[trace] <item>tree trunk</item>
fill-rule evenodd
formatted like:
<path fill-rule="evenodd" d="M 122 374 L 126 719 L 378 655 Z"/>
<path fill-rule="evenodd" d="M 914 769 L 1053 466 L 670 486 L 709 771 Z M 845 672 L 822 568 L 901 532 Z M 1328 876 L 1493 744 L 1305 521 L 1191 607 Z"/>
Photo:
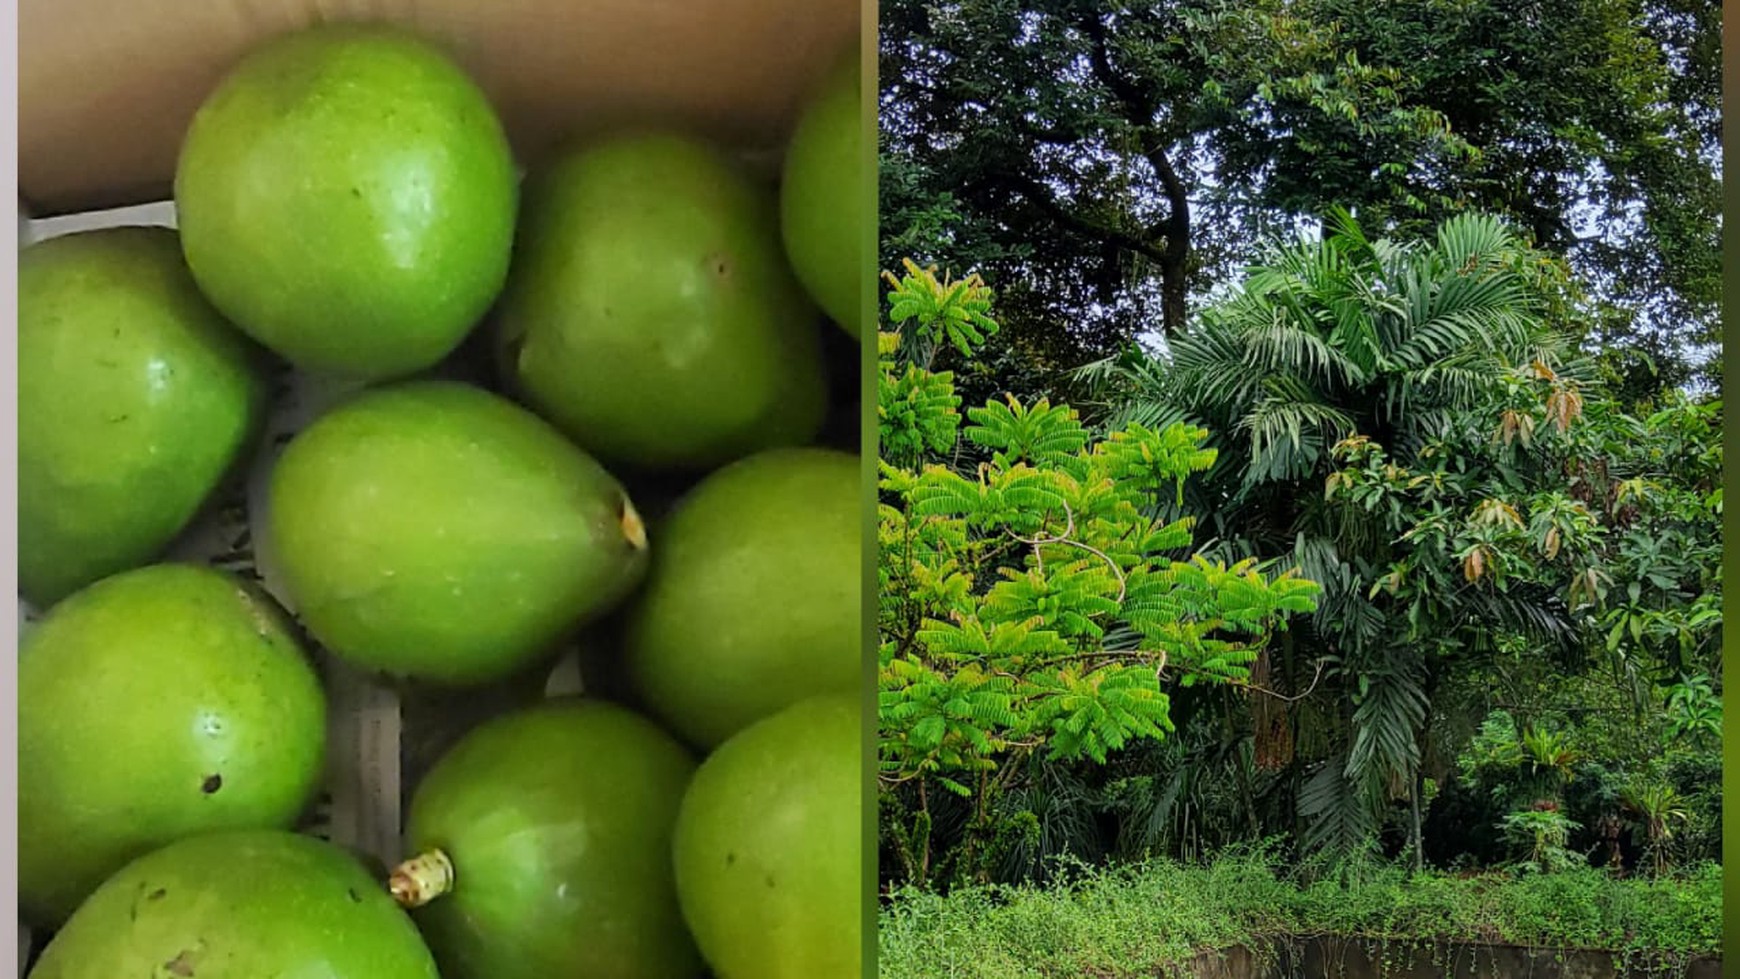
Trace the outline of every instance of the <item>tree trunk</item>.
<path fill-rule="evenodd" d="M 1412 869 L 1415 874 L 1422 873 L 1424 868 L 1423 855 L 1423 825 L 1421 801 L 1423 791 L 1424 771 L 1420 770 L 1415 772 L 1412 782 L 1411 799 L 1412 818 L 1411 833 Z"/>
<path fill-rule="evenodd" d="M 1441 680 L 1440 675 L 1428 659 L 1424 664 L 1424 677 L 1420 685 L 1428 706 L 1425 718 L 1419 731 L 1415 735 L 1418 758 L 1418 764 L 1412 780 L 1411 804 L 1412 808 L 1413 864 L 1415 874 L 1422 872 L 1424 867 L 1423 850 L 1423 826 L 1422 799 L 1427 767 L 1432 755 L 1431 706 L 1436 703 Z"/>
<path fill-rule="evenodd" d="M 1240 758 L 1237 764 L 1238 786 L 1247 822 L 1249 840 L 1254 843 L 1261 838 L 1260 822 L 1256 810 L 1250 776 L 1249 766 Z"/>
<path fill-rule="evenodd" d="M 925 781 L 921 778 L 918 783 L 921 817 L 925 832 L 920 855 L 920 886 L 928 885 L 931 859 L 931 833 L 932 823 L 928 805 L 928 797 Z"/>
<path fill-rule="evenodd" d="M 1162 325 L 1167 336 L 1177 335 L 1184 327 L 1187 314 L 1187 261 L 1190 253 L 1192 234 L 1190 205 L 1186 186 L 1173 166 L 1158 135 L 1150 131 L 1145 140 L 1147 144 L 1145 155 L 1159 180 L 1168 205 L 1167 216 L 1158 226 L 1148 229 L 1151 235 L 1157 232 L 1162 236 L 1160 264 L 1162 304 Z"/>
<path fill-rule="evenodd" d="M 1241 802 L 1247 822 L 1248 835 L 1251 842 L 1257 841 L 1260 836 L 1260 824 L 1256 811 L 1249 770 L 1251 766 L 1247 765 L 1241 751 L 1237 751 L 1235 758 L 1236 780 Z M 1230 690 L 1225 692 L 1222 711 L 1223 725 L 1228 741 L 1236 745 L 1243 741 L 1236 724 L 1236 708 L 1232 702 L 1234 696 Z M 1257 731 L 1253 730 L 1253 761 L 1255 757 Z"/>
<path fill-rule="evenodd" d="M 1288 789 L 1288 805 L 1291 811 L 1293 836 L 1295 840 L 1303 838 L 1304 822 L 1299 812 L 1298 799 L 1303 779 L 1302 765 L 1296 742 L 1287 763 L 1285 776 Z M 1283 668 L 1289 693 L 1297 689 L 1299 677 L 1294 632 L 1290 629 L 1281 634 Z M 1298 732 L 1300 702 L 1289 702 L 1286 706 L 1288 723 L 1293 731 Z"/>
<path fill-rule="evenodd" d="M 1095 75 L 1121 103 L 1122 115 L 1140 144 L 1140 152 L 1153 171 L 1167 205 L 1165 217 L 1136 236 L 1141 241 L 1134 250 L 1156 260 L 1161 270 L 1162 326 L 1166 335 L 1174 335 L 1182 329 L 1186 318 L 1186 267 L 1192 239 L 1188 187 L 1168 153 L 1168 138 L 1155 126 L 1160 104 L 1152 88 L 1120 72 L 1113 63 L 1108 25 L 1091 9 L 1076 22 L 1093 44 L 1088 57 Z M 1154 252 L 1153 244 L 1160 243 L 1158 256 Z"/>
<path fill-rule="evenodd" d="M 1183 328 L 1187 314 L 1187 287 L 1184 256 L 1188 246 L 1181 242 L 1176 248 L 1170 240 L 1166 248 L 1167 256 L 1161 267 L 1162 327 L 1167 336 L 1177 335 Z"/>

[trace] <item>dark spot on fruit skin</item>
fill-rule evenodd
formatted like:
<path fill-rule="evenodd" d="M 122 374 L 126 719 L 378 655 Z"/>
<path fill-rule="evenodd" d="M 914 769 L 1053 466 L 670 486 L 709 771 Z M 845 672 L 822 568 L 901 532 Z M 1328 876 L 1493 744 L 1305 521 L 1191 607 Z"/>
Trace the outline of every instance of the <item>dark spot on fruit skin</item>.
<path fill-rule="evenodd" d="M 736 858 L 735 853 L 727 853 L 726 857 L 726 861 L 727 866 L 734 865 Z"/>
<path fill-rule="evenodd" d="M 362 898 L 353 887 L 347 890 L 348 896 L 353 903 L 362 903 Z"/>
<path fill-rule="evenodd" d="M 212 774 L 205 778 L 201 785 L 202 792 L 208 795 L 215 793 L 222 787 L 222 778 L 221 774 Z"/>
<path fill-rule="evenodd" d="M 764 878 L 766 886 L 771 889 L 775 887 L 775 879 L 770 875 Z"/>
<path fill-rule="evenodd" d="M 164 968 L 173 975 L 181 977 L 191 977 L 195 975 L 191 950 L 183 950 L 176 957 L 165 964 Z"/>
<path fill-rule="evenodd" d="M 129 920 L 136 922 L 141 901 L 157 901 L 166 895 L 166 889 L 159 888 L 149 893 L 146 892 L 147 884 L 141 883 L 129 910 Z"/>

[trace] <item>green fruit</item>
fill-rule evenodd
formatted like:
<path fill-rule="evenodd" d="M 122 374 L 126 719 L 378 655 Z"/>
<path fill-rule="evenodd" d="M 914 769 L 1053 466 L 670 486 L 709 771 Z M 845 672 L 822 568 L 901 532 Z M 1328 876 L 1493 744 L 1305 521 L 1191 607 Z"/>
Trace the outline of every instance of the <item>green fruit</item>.
<path fill-rule="evenodd" d="M 435 964 L 408 916 L 350 854 L 325 841 L 283 832 L 223 832 L 183 840 L 138 859 L 103 884 L 47 946 L 29 979 L 267 979 L 271 977 L 320 977 L 324 979 L 439 979 Z"/>
<path fill-rule="evenodd" d="M 477 684 L 505 678 L 550 651 L 570 630 L 614 605 L 642 578 L 648 544 L 637 513 L 616 478 L 539 419 L 503 398 L 453 382 L 419 380 L 369 391 L 323 416 L 292 440 L 270 477 L 269 528 L 286 590 L 306 626 L 324 646 L 362 668 L 457 685 Z"/>
<path fill-rule="evenodd" d="M 814 693 L 856 689 L 863 679 L 861 622 L 863 598 L 861 479 L 857 457 L 824 449 L 780 449 L 761 453 L 720 470 L 698 484 L 667 519 L 646 585 L 628 614 L 627 668 L 644 700 L 669 726 L 699 746 L 714 746 L 752 722 Z"/>
<path fill-rule="evenodd" d="M 414 913 L 448 979 L 692 979 L 702 965 L 684 926 L 675 891 L 670 849 L 674 822 L 695 762 L 675 740 L 643 718 L 613 704 L 563 700 L 498 717 L 474 730 L 442 759 L 418 788 L 410 809 L 407 840 L 418 853 L 438 851 L 451 863 L 452 891 L 435 897 Z M 403 890 L 409 881 L 403 872 L 394 881 Z"/>
<path fill-rule="evenodd" d="M 781 254 L 773 196 L 756 186 L 717 150 L 685 137 L 658 134 L 620 137 L 570 154 L 529 183 L 514 271 L 500 308 L 499 350 L 505 373 L 530 404 L 583 446 L 607 460 L 647 469 L 706 469 L 768 446 L 806 443 L 821 426 L 826 397 L 817 315 Z"/>
<path fill-rule="evenodd" d="M 430 367 L 453 350 L 491 305 L 507 276 L 517 196 L 517 176 L 509 145 L 485 95 L 440 51 L 395 29 L 347 24 L 311 29 L 274 40 L 241 60 L 196 113 L 181 150 L 175 184 L 178 219 L 188 263 L 208 297 L 246 331 L 299 367 L 375 379 L 405 375 Z"/>
<path fill-rule="evenodd" d="M 64 600 L 23 637 L 19 656 L 19 895 L 26 920 L 44 926 L 60 922 L 107 877 L 145 852 L 187 836 L 223 829 L 290 827 L 307 807 L 321 777 L 325 742 L 325 704 L 319 681 L 278 608 L 228 574 L 204 567 L 163 563 L 110 577 Z"/>
<path fill-rule="evenodd" d="M 186 269 L 174 231 L 140 226 L 60 236 L 24 250 L 18 268 L 18 409 L 19 577 L 23 597 L 40 608 L 107 576 L 155 559 L 190 522 L 255 440 L 267 395 L 258 351 L 204 300 Z"/>
<path fill-rule="evenodd" d="M 677 885 L 684 916 L 704 957 L 719 979 L 851 979 L 861 974 L 864 901 L 862 779 L 862 713 L 855 696 L 830 696 L 805 700 L 740 732 L 701 764 L 683 801 L 675 832 L 674 853 Z"/>
<path fill-rule="evenodd" d="M 821 82 L 804 111 L 787 150 L 781 192 L 782 230 L 786 250 L 797 275 L 828 316 L 854 336 L 861 336 L 863 274 L 862 249 L 865 184 L 862 154 L 864 133 L 858 53 L 855 47 Z"/>

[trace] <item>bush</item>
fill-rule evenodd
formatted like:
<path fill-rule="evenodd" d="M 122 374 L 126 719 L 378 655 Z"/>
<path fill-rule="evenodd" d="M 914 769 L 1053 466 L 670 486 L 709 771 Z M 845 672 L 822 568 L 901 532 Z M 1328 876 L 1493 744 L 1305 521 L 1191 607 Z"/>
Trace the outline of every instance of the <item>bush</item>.
<path fill-rule="evenodd" d="M 879 974 L 886 979 L 1013 979 L 1090 976 L 1117 979 L 1176 974 L 1199 952 L 1252 943 L 1262 955 L 1262 939 L 1320 935 L 1402 944 L 1491 943 L 1609 951 L 1627 967 L 1671 969 L 1691 955 L 1718 954 L 1721 944 L 1721 867 L 1710 863 L 1678 877 L 1618 879 L 1592 867 L 1551 874 L 1460 877 L 1436 873 L 1410 874 L 1399 865 L 1371 863 L 1303 885 L 1287 876 L 1265 848 L 1226 853 L 1204 867 L 1152 860 L 1098 871 L 1074 864 L 1048 885 L 962 887 L 945 896 L 909 887 L 893 893 L 881 916 Z"/>

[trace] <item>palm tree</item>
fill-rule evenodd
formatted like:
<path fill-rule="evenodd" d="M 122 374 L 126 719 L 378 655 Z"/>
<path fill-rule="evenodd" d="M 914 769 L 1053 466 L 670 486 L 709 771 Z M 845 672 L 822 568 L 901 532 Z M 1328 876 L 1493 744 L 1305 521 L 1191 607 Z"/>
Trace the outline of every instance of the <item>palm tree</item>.
<path fill-rule="evenodd" d="M 1444 599 L 1430 621 L 1406 621 L 1407 610 L 1374 602 L 1371 585 L 1388 570 L 1398 532 L 1394 516 L 1325 503 L 1325 479 L 1338 467 L 1333 450 L 1354 441 L 1381 446 L 1392 459 L 1414 459 L 1432 443 L 1463 436 L 1487 422 L 1507 377 L 1520 368 L 1563 371 L 1561 341 L 1548 324 L 1551 266 L 1495 217 L 1467 213 L 1444 222 L 1429 241 L 1371 240 L 1346 212 L 1333 215 L 1322 238 L 1275 245 L 1235 292 L 1203 313 L 1156 358 L 1136 353 L 1085 368 L 1080 377 L 1104 393 L 1107 427 L 1186 420 L 1214 432 L 1219 458 L 1181 507 L 1198 515 L 1207 534 L 1233 551 L 1289 560 L 1326 588 L 1318 612 L 1307 628 L 1281 645 L 1280 681 L 1298 690 L 1327 662 L 1316 705 L 1304 705 L 1335 742 L 1309 773 L 1298 769 L 1297 805 L 1307 844 L 1346 852 L 1367 842 L 1389 801 L 1411 801 L 1414 860 L 1420 861 L 1420 768 L 1434 687 L 1434 650 L 1450 640 L 1422 627 L 1449 623 L 1550 634 L 1561 639 L 1570 631 L 1549 595 L 1469 589 Z"/>

